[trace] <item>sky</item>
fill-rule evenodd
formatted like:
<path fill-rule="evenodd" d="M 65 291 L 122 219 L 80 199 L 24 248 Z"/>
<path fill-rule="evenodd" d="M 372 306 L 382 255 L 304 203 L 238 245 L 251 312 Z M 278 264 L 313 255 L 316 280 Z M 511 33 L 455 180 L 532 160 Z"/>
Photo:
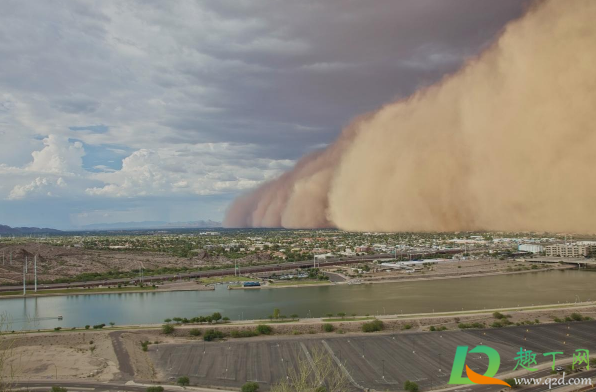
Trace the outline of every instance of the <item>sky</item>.
<path fill-rule="evenodd" d="M 222 219 L 233 198 L 287 171 L 303 154 L 325 147 L 335 139 L 352 118 L 410 94 L 449 75 L 488 46 L 507 22 L 522 15 L 529 2 L 517 0 L 378 0 L 371 2 L 344 0 L 286 2 L 277 0 L 159 1 L 4 1 L 0 5 L 0 224 L 74 229 L 97 223 L 156 221 L 179 222 Z"/>

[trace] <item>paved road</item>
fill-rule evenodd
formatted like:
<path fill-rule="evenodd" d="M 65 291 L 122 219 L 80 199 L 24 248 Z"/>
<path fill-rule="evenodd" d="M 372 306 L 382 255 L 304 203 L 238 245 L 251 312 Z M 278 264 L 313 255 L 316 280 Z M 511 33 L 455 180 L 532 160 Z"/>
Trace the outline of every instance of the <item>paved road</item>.
<path fill-rule="evenodd" d="M 150 283 L 166 280 L 179 279 L 188 279 L 206 277 L 234 275 L 234 268 L 176 274 L 169 274 L 144 277 L 144 283 Z M 249 266 L 240 268 L 241 273 L 273 272 L 283 270 L 313 267 L 313 261 L 309 261 L 289 262 L 256 266 Z M 41 284 L 37 288 L 44 289 L 54 289 L 84 287 L 104 285 L 128 284 L 132 278 L 124 278 L 117 279 L 64 283 Z M 377 254 L 373 255 L 358 256 L 347 258 L 330 258 L 323 261 L 317 261 L 317 265 L 322 267 L 345 264 L 349 264 L 362 261 L 371 261 L 377 259 L 389 259 L 395 256 L 392 254 Z M 0 291 L 19 291 L 23 289 L 21 285 L 11 286 L 0 286 Z M 398 253 L 398 256 L 405 256 L 410 255 L 414 256 L 431 255 L 437 252 L 428 251 L 427 252 L 411 253 Z M 461 250 L 456 249 L 440 251 L 443 253 L 459 253 Z"/>
<path fill-rule="evenodd" d="M 15 383 L 13 390 L 30 390 L 49 391 L 52 386 L 56 385 L 67 388 L 68 392 L 91 391 L 103 392 L 104 391 L 118 391 L 141 392 L 145 392 L 148 385 L 138 384 L 133 384 L 121 382 L 105 382 L 74 380 L 57 380 L 52 381 L 40 380 L 34 381 L 24 381 Z M 192 387 L 184 389 L 180 387 L 171 385 L 162 385 L 166 391 L 176 391 L 180 392 L 185 390 L 192 392 L 226 392 L 226 389 L 213 389 L 196 387 Z"/>
<path fill-rule="evenodd" d="M 109 335 L 112 341 L 112 344 L 118 361 L 119 369 L 121 374 L 121 378 L 125 380 L 131 380 L 134 375 L 134 371 L 129 354 L 125 347 L 123 342 L 121 336 L 126 331 L 119 331 L 115 332 L 111 332 Z"/>

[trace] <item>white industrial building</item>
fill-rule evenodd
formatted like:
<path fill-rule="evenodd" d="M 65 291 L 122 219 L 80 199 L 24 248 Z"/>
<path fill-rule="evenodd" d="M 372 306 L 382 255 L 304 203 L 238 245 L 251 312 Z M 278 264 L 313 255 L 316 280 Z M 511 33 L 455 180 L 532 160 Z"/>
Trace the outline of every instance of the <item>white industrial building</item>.
<path fill-rule="evenodd" d="M 535 254 L 544 252 L 544 246 L 536 244 L 521 244 L 518 246 L 518 250 L 528 252 L 535 253 Z"/>

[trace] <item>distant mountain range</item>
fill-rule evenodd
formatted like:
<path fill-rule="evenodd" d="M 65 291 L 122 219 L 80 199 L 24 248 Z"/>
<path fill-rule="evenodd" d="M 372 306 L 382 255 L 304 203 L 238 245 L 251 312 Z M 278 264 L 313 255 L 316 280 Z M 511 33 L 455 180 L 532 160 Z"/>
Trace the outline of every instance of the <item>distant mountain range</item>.
<path fill-rule="evenodd" d="M 0 225 L 0 235 L 17 235 L 38 234 L 42 234 L 61 233 L 61 231 L 59 230 L 47 228 L 27 227 L 17 227 L 13 228 L 9 226 L 4 225 Z"/>
<path fill-rule="evenodd" d="M 209 220 L 198 220 L 200 221 L 184 222 L 173 222 L 153 221 L 131 222 L 122 222 L 106 224 L 100 223 L 81 226 L 79 230 L 116 230 L 139 229 L 165 229 L 188 228 L 209 228 L 222 227 L 222 223 L 220 222 Z"/>

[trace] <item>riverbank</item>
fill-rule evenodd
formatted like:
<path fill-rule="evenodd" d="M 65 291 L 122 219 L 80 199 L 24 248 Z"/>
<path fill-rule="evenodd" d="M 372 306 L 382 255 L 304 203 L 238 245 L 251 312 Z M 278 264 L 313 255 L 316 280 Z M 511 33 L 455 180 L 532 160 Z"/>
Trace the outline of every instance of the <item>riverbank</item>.
<path fill-rule="evenodd" d="M 369 278 L 365 277 L 351 278 L 341 275 L 345 281 L 323 281 L 301 280 L 277 282 L 273 283 L 265 282 L 259 287 L 243 287 L 242 285 L 232 286 L 228 288 L 235 290 L 241 289 L 245 290 L 290 288 L 297 287 L 331 286 L 336 285 L 366 285 L 392 283 L 405 283 L 423 281 L 445 280 L 456 279 L 474 278 L 507 275 L 513 275 L 561 270 L 571 270 L 578 269 L 570 265 L 562 265 L 556 264 L 534 269 L 530 268 L 513 271 L 504 270 L 500 271 L 463 272 L 455 272 L 442 274 L 428 275 L 418 275 L 410 274 L 399 276 L 393 276 L 378 278 L 373 277 Z M 338 275 L 337 272 L 330 272 Z M 330 271 L 334 268 L 328 268 Z"/>
<path fill-rule="evenodd" d="M 547 265 L 525 264 L 519 261 L 481 260 L 472 261 L 445 262 L 414 273 L 406 273 L 399 271 L 389 271 L 365 274 L 355 277 L 351 277 L 341 273 L 344 269 L 336 267 L 325 267 L 324 271 L 343 278 L 343 281 L 328 281 L 296 280 L 271 282 L 251 275 L 247 276 L 228 276 L 204 278 L 196 280 L 182 280 L 160 284 L 156 288 L 150 287 L 127 286 L 119 288 L 115 286 L 92 288 L 42 289 L 35 293 L 28 288 L 27 296 L 23 296 L 22 291 L 10 291 L 0 292 L 0 300 L 8 298 L 25 297 L 37 297 L 75 295 L 94 295 L 118 293 L 133 293 L 188 291 L 209 291 L 214 290 L 215 285 L 229 285 L 230 289 L 250 290 L 324 286 L 393 283 L 485 277 L 503 275 L 513 275 L 536 272 L 576 269 L 572 266 L 559 264 Z M 243 287 L 241 282 L 261 280 L 261 287 Z"/>
<path fill-rule="evenodd" d="M 151 358 L 139 342 L 148 342 L 151 351 L 166 349 L 167 345 L 178 344 L 185 346 L 203 341 L 206 330 L 211 329 L 224 333 L 224 340 L 231 342 L 272 342 L 280 339 L 294 341 L 332 339 L 346 337 L 367 337 L 381 335 L 398 336 L 404 334 L 421 333 L 425 336 L 439 336 L 440 331 L 452 331 L 466 329 L 468 325 L 480 325 L 487 330 L 497 331 L 507 327 L 490 327 L 492 323 L 506 321 L 512 325 L 558 324 L 554 319 L 577 318 L 576 314 L 586 317 L 596 317 L 596 302 L 552 304 L 538 306 L 435 313 L 427 313 L 396 315 L 383 315 L 376 318 L 382 321 L 382 331 L 367 333 L 362 331 L 363 324 L 369 322 L 373 317 L 359 317 L 353 320 L 348 317 L 330 320 L 322 318 L 296 320 L 283 323 L 272 323 L 268 320 L 249 320 L 212 324 L 173 324 L 173 331 L 165 335 L 161 324 L 109 327 L 97 329 L 65 329 L 58 331 L 49 330 L 7 333 L 0 335 L 0 349 L 9 355 L 6 363 L 21 374 L 22 378 L 33 379 L 51 378 L 71 380 L 85 379 L 102 381 L 135 379 L 168 382 L 167 378 L 162 378 L 157 372 Z M 271 326 L 271 333 L 254 336 L 249 334 L 239 335 L 233 331 L 254 331 L 259 323 Z M 569 321 L 565 324 L 573 330 L 574 321 Z M 216 342 L 217 348 L 213 353 L 221 351 Z M 232 336 L 251 336 L 238 338 Z"/>

